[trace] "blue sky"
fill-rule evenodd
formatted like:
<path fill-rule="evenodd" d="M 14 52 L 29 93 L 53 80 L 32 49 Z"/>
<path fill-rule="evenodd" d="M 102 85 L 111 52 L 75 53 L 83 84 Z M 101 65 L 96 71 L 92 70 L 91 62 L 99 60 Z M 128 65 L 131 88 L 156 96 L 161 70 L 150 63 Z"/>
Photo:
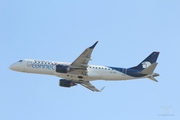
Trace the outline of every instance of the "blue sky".
<path fill-rule="evenodd" d="M 69 119 L 67 120 L 82 119 L 90 120 L 95 119 L 107 120 L 112 119 L 116 120 L 121 119 L 127 120 L 132 119 L 143 119 L 150 120 L 154 119 L 163 120 L 176 120 L 180 118 L 180 104 L 179 89 L 180 79 L 179 75 L 180 61 L 179 53 L 180 27 L 180 1 L 176 0 L 150 0 L 128 0 L 115 0 L 109 1 L 99 0 L 83 1 L 85 0 L 67 1 L 53 0 L 49 1 L 45 0 L 15 0 L 2 0 L 0 3 L 0 39 L 1 69 L 0 92 L 0 120 L 19 120 L 23 119 L 28 120 L 37 120 L 41 119 L 46 120 Z M 65 61 L 70 62 L 74 61 L 83 50 L 91 45 L 97 40 L 99 41 L 92 55 L 93 60 L 89 64 L 127 67 L 131 67 L 138 64 L 153 51 L 160 51 L 160 55 L 158 59 L 158 65 L 155 71 L 161 75 L 157 78 L 160 82 L 156 83 L 147 79 L 111 82 L 107 81 L 96 81 L 92 82 L 97 88 L 106 87 L 103 91 L 99 93 L 93 92 L 79 85 L 71 88 L 64 88 L 57 86 L 60 78 L 53 76 L 21 73 L 12 71 L 8 69 L 9 65 L 21 59 L 30 58 L 46 60 Z"/>

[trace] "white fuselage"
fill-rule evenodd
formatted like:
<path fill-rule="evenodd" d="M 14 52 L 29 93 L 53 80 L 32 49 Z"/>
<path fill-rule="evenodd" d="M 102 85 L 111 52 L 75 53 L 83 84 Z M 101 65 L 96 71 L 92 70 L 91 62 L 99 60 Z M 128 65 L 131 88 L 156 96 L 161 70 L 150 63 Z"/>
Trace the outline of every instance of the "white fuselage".
<path fill-rule="evenodd" d="M 78 74 L 60 73 L 56 72 L 56 67 L 54 67 L 58 64 L 66 65 L 70 65 L 70 63 L 64 62 L 60 62 L 43 60 L 25 59 L 20 62 L 17 62 L 10 66 L 10 69 L 21 72 L 32 73 L 39 74 L 54 75 L 65 79 L 79 81 L 84 80 L 82 81 L 100 80 L 123 80 L 134 79 L 137 77 L 132 77 L 127 75 L 122 72 L 117 71 L 111 68 L 105 66 L 89 65 L 87 68 L 87 75 Z M 84 78 L 79 78 L 78 76 L 82 76 Z"/>

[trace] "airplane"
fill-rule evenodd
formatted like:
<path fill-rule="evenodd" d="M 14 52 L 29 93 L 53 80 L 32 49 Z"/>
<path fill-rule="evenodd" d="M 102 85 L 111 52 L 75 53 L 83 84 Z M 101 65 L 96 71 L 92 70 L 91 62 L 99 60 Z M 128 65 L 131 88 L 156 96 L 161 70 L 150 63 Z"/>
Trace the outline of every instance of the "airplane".
<path fill-rule="evenodd" d="M 62 78 L 64 78 L 59 80 L 59 86 L 64 87 L 71 87 L 76 85 L 79 84 L 95 92 L 101 92 L 104 88 L 104 86 L 101 90 L 98 89 L 90 83 L 90 81 L 97 80 L 115 81 L 120 80 L 129 80 L 143 78 L 148 78 L 156 82 L 159 82 L 154 78 L 160 75 L 157 73 L 153 73 L 158 63 L 156 61 L 159 55 L 159 52 L 154 51 L 145 59 L 136 66 L 128 68 L 113 67 L 109 66 L 91 65 L 88 64 L 91 59 L 91 55 L 94 49 L 98 42 L 98 41 L 91 46 L 84 50 L 72 63 L 66 62 L 60 62 L 47 60 L 27 59 L 23 59 L 9 66 L 9 69 L 20 72 L 22 72 L 40 74 L 53 75 Z"/>

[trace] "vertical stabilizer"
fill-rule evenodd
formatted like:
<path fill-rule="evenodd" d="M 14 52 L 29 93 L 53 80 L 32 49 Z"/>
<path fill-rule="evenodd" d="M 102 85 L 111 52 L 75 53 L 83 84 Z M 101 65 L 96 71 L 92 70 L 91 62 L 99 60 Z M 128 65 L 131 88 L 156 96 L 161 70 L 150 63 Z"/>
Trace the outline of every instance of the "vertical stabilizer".
<path fill-rule="evenodd" d="M 151 54 L 138 65 L 134 67 L 129 68 L 131 69 L 135 69 L 139 71 L 145 70 L 144 69 L 149 67 L 150 66 L 154 63 L 155 63 L 159 55 L 159 52 L 152 52 Z"/>

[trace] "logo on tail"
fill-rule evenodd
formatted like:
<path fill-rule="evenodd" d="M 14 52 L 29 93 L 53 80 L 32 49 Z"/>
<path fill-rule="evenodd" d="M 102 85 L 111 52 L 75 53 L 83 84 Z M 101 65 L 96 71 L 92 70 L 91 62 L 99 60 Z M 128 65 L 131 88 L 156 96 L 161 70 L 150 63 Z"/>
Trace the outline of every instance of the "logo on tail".
<path fill-rule="evenodd" d="M 152 64 L 148 61 L 145 61 L 143 63 L 142 61 L 142 66 L 143 68 L 147 68 Z"/>

